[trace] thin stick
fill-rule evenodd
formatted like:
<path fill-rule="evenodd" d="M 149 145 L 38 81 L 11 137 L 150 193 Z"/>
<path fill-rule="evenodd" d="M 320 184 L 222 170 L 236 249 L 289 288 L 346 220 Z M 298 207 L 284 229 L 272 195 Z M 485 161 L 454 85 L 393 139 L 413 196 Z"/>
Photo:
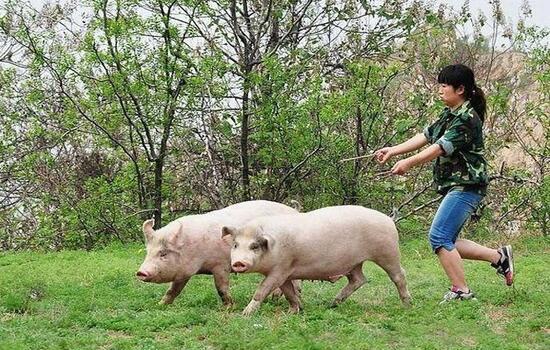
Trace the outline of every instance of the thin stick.
<path fill-rule="evenodd" d="M 410 212 L 401 217 L 400 217 L 393 221 L 398 222 L 412 215 L 422 209 L 442 199 L 445 196 L 440 196 L 436 198 L 429 201 L 429 202 L 422 205 L 414 209 Z"/>
<path fill-rule="evenodd" d="M 375 153 L 371 153 L 371 154 L 355 157 L 343 159 L 340 160 L 340 162 L 345 162 L 347 161 L 359 159 L 372 157 L 375 156 Z"/>
<path fill-rule="evenodd" d="M 384 171 L 374 174 L 375 177 L 388 177 L 393 175 L 391 170 L 386 170 L 388 171 Z"/>

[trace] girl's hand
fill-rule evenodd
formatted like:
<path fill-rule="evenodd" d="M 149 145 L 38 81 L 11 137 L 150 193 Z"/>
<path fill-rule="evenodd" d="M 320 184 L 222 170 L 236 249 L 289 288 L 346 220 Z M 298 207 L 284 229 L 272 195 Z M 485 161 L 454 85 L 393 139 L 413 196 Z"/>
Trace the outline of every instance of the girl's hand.
<path fill-rule="evenodd" d="M 394 164 L 394 165 L 391 170 L 391 174 L 396 175 L 404 175 L 410 169 L 412 165 L 408 160 L 409 159 L 403 159 Z"/>
<path fill-rule="evenodd" d="M 393 147 L 385 147 L 376 151 L 375 152 L 375 157 L 378 162 L 382 164 L 386 163 L 394 154 L 392 153 L 393 149 Z"/>

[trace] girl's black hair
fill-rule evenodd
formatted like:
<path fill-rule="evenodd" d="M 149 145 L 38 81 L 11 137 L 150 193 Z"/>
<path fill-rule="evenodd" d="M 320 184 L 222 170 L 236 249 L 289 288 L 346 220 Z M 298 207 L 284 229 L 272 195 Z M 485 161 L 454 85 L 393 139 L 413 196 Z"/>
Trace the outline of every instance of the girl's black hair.
<path fill-rule="evenodd" d="M 484 92 L 476 85 L 473 71 L 468 67 L 462 64 L 456 64 L 452 65 L 448 65 L 442 69 L 438 76 L 438 83 L 451 85 L 456 89 L 460 87 L 461 85 L 464 86 L 464 99 L 469 100 L 472 106 L 479 116 L 482 122 L 484 121 L 486 110 L 486 100 Z"/>

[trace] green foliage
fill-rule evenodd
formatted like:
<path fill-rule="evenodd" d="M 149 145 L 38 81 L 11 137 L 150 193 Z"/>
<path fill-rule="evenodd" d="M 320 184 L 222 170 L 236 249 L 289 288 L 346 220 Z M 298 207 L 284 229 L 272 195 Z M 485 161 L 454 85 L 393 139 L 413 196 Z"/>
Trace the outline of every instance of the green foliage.
<path fill-rule="evenodd" d="M 379 177 L 392 164 L 380 165 L 368 158 L 341 163 L 341 159 L 370 154 L 378 148 L 405 141 L 431 123 L 444 105 L 437 99 L 435 78 L 441 67 L 456 61 L 471 65 L 488 97 L 486 154 L 494 174 L 501 165 L 499 151 L 522 140 L 521 146 L 536 167 L 505 168 L 504 179 L 490 189 L 484 222 L 492 232 L 509 220 L 522 222 L 521 228 L 547 231 L 547 176 L 548 142 L 515 131 L 526 116 L 541 125 L 543 136 L 548 134 L 549 49 L 540 42 L 548 29 L 531 27 L 523 20 L 510 38 L 514 49 L 524 51 L 521 74 L 489 79 L 500 55 L 491 40 L 480 35 L 461 37 L 461 27 L 471 24 L 478 32 L 490 22 L 500 29 L 504 25 L 499 1 L 494 1 L 492 18 L 477 16 L 465 6 L 458 13 L 436 9 L 424 1 L 371 3 L 354 1 L 328 2 L 322 6 L 306 1 L 275 2 L 268 9 L 263 2 L 249 3 L 248 15 L 240 2 L 234 14 L 227 3 L 183 1 L 88 1 L 79 5 L 89 11 L 81 26 L 72 26 L 79 7 L 47 5 L 41 13 L 10 0 L 2 8 L 0 38 L 20 50 L 23 67 L 8 69 L 10 63 L 0 64 L 0 176 L 0 248 L 90 248 L 114 241 L 138 240 L 139 221 L 154 215 L 163 223 L 180 215 L 207 211 L 250 198 L 300 202 L 305 210 L 340 204 L 358 204 L 407 217 L 399 223 L 404 236 L 427 230 L 435 204 L 415 212 L 416 208 L 433 199 L 433 191 L 418 193 L 432 181 L 428 165 L 411 171 L 407 178 Z M 519 182 L 529 185 L 523 190 L 514 189 Z"/>
<path fill-rule="evenodd" d="M 537 189 L 534 194 L 533 203 L 531 208 L 532 220 L 529 220 L 529 223 L 533 226 L 535 230 L 542 232 L 544 236 L 548 236 L 550 232 L 550 176 L 546 175 L 543 179 L 543 183 L 541 187 Z"/>

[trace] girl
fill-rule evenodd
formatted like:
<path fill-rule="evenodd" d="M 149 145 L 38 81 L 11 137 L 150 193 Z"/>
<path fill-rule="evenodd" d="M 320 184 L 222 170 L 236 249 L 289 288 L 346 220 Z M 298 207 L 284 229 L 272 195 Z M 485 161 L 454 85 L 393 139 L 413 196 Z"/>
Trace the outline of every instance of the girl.
<path fill-rule="evenodd" d="M 445 66 L 438 76 L 439 96 L 447 107 L 442 111 L 438 120 L 410 139 L 398 145 L 377 150 L 374 157 L 382 164 L 394 156 L 417 150 L 428 144 L 432 144 L 417 154 L 397 162 L 391 169 L 393 175 L 403 175 L 412 167 L 436 159 L 433 174 L 438 193 L 445 195 L 433 220 L 429 233 L 429 241 L 452 285 L 449 292 L 444 295 L 443 301 L 473 299 L 474 294 L 465 281 L 462 259 L 489 261 L 499 274 L 503 275 L 508 286 L 512 285 L 514 276 L 512 250 L 510 244 L 497 249 L 492 249 L 468 240 L 457 238 L 462 227 L 485 195 L 488 183 L 487 164 L 483 156 L 483 142 L 482 127 L 486 110 L 486 100 L 483 92 L 475 83 L 474 74 L 470 68 L 461 64 Z"/>

